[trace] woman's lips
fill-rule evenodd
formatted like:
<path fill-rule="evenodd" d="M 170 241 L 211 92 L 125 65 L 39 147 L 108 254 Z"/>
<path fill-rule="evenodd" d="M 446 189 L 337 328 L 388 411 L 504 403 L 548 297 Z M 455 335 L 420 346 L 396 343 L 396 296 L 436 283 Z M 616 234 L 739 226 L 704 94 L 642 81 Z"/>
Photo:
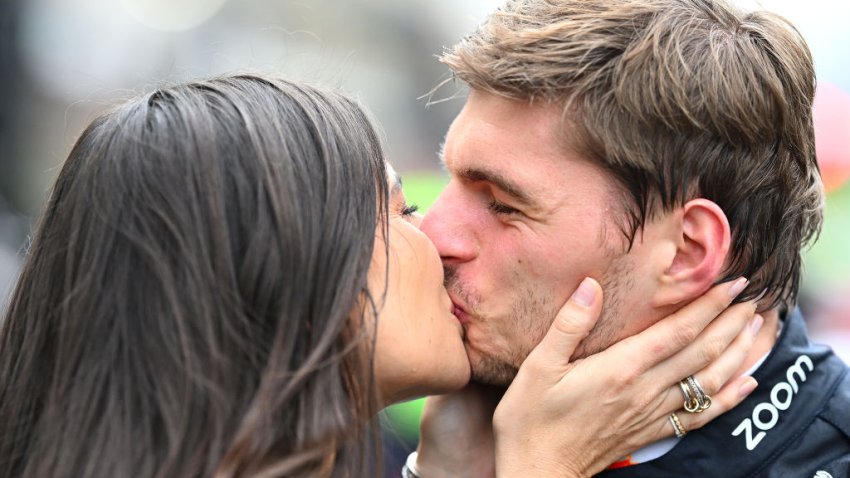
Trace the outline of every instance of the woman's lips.
<path fill-rule="evenodd" d="M 469 322 L 469 318 L 467 312 L 463 308 L 453 301 L 453 307 L 452 312 L 463 325 Z"/>

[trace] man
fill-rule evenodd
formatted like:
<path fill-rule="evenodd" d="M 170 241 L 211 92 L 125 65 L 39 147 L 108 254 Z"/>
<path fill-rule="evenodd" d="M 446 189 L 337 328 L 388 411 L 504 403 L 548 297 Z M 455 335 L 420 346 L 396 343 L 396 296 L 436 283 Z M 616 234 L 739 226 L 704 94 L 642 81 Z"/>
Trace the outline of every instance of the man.
<path fill-rule="evenodd" d="M 801 314 L 794 308 L 800 282 L 801 250 L 821 229 L 823 193 L 815 158 L 812 113 L 815 79 L 809 50 L 797 31 L 782 18 L 766 12 L 745 13 L 724 2 L 707 0 L 513 0 L 441 59 L 472 89 L 463 110 L 448 131 L 442 158 L 452 179 L 425 218 L 421 228 L 438 247 L 446 270 L 446 284 L 464 328 L 474 381 L 501 386 L 509 384 L 526 356 L 542 338 L 558 308 L 586 275 L 600 279 L 606 294 L 602 316 L 573 358 L 584 357 L 638 332 L 698 297 L 714 284 L 741 275 L 751 280 L 741 299 L 759 298 L 764 325 L 742 372 L 753 373 L 760 386 L 740 407 L 682 439 L 673 438 L 638 451 L 601 476 L 847 476 L 850 471 L 850 381 L 846 366 L 826 348 L 808 344 Z"/>

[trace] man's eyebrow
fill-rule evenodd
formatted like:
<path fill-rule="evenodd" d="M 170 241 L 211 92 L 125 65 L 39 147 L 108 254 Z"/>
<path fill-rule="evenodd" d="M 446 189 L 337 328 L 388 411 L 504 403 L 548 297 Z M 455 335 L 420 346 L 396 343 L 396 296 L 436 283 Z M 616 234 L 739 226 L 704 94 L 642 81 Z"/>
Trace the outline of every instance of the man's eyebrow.
<path fill-rule="evenodd" d="M 485 181 L 490 183 L 519 202 L 529 207 L 536 207 L 537 204 L 532 197 L 519 186 L 497 172 L 489 170 L 476 168 L 464 168 L 454 172 L 460 177 L 473 182 Z"/>
<path fill-rule="evenodd" d="M 527 207 L 536 208 L 538 205 L 531 196 L 520 187 L 497 172 L 478 168 L 462 168 L 454 173 L 467 181 L 484 181 L 489 182 Z M 441 166 L 445 171 L 449 171 L 446 161 L 445 154 L 445 141 L 439 145 L 438 156 Z"/>

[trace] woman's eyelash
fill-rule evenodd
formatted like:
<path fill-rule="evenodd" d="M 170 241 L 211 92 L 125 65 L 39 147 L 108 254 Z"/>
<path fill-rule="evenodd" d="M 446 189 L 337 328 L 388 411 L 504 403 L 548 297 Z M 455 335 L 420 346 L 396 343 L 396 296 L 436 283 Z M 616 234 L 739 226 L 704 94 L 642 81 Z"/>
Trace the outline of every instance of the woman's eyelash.
<path fill-rule="evenodd" d="M 402 210 L 401 213 L 402 216 L 409 216 L 415 213 L 419 210 L 418 206 L 414 204 L 410 204 L 412 205 L 405 205 Z"/>

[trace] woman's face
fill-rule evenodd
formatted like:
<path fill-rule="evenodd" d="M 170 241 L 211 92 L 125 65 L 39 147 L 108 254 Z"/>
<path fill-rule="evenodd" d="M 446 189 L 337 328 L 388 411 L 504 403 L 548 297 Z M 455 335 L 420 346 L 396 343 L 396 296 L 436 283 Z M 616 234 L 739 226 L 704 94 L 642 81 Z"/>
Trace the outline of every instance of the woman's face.
<path fill-rule="evenodd" d="M 379 308 L 376 345 L 376 372 L 378 385 L 384 405 L 424 395 L 444 393 L 461 388 L 469 381 L 470 367 L 462 339 L 463 329 L 452 311 L 452 303 L 443 285 L 443 268 L 435 246 L 419 229 L 421 218 L 406 202 L 398 175 L 388 166 L 388 180 L 390 188 L 389 213 L 389 252 L 387 256 L 381 221 L 376 229 L 376 240 L 369 272 L 369 285 Z M 382 304 L 381 295 L 386 280 L 386 297 Z"/>

